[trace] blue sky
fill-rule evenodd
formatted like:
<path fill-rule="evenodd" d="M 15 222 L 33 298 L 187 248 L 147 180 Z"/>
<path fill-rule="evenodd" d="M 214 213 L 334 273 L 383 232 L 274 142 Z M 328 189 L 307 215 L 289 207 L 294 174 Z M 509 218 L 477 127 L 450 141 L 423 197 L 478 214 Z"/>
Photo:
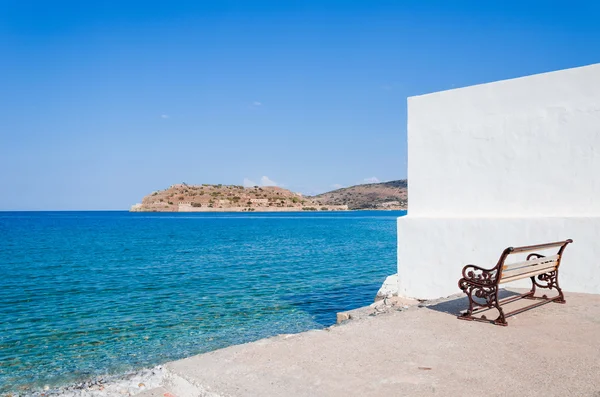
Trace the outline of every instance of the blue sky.
<path fill-rule="evenodd" d="M 507 1 L 282 1 L 152 1 L 0 1 L 0 210 L 126 209 L 152 191 L 177 183 L 273 183 L 308 194 L 368 181 L 406 178 L 406 97 L 424 93 L 600 62 L 600 6 L 597 2 Z"/>

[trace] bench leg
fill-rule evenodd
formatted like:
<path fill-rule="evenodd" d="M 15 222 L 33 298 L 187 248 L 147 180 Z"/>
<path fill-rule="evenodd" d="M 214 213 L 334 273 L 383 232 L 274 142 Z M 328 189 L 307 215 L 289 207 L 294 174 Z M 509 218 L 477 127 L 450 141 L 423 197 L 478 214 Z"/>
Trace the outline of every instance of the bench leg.
<path fill-rule="evenodd" d="M 565 298 L 564 300 L 564 295 L 561 288 L 560 287 L 558 281 L 558 268 L 555 272 L 555 277 L 554 281 L 555 287 L 557 290 L 559 294 L 559 299 L 557 299 L 554 301 L 558 303 L 565 304 L 566 302 Z"/>
<path fill-rule="evenodd" d="M 472 319 L 472 315 L 474 308 L 475 303 L 472 297 L 472 288 L 466 286 L 466 285 L 467 284 L 463 285 L 463 291 L 467 296 L 469 302 L 469 306 L 466 312 L 458 315 L 459 320 L 460 319 L 470 320 Z"/>
<path fill-rule="evenodd" d="M 508 324 L 506 321 L 504 313 L 499 303 L 499 298 L 498 293 L 499 295 L 499 290 L 497 287 L 496 290 L 494 297 L 494 307 L 498 310 L 499 314 L 499 317 L 493 322 L 497 325 L 507 326 Z"/>
<path fill-rule="evenodd" d="M 540 288 L 547 289 L 556 289 L 558 292 L 558 297 L 554 298 L 553 301 L 562 304 L 566 303 L 562 290 L 559 285 L 558 280 L 558 270 L 557 270 L 546 273 L 537 276 L 537 281 L 534 276 L 531 278 L 533 283 L 533 290 L 535 291 L 536 286 Z M 546 294 L 542 298 L 547 298 Z"/>
<path fill-rule="evenodd" d="M 484 314 L 480 320 L 489 321 L 497 325 L 501 325 L 506 326 L 507 324 L 504 313 L 499 303 L 499 290 L 497 285 L 482 286 L 470 285 L 462 279 L 459 285 L 463 291 L 467 296 L 469 303 L 469 307 L 465 313 L 458 316 L 459 319 L 468 320 L 470 321 L 479 319 L 473 316 L 473 312 L 477 309 L 482 308 L 496 308 L 500 315 L 494 320 L 488 320 Z M 473 295 L 478 298 L 485 300 L 485 303 L 478 303 L 473 299 Z"/>
<path fill-rule="evenodd" d="M 508 326 L 508 324 L 506 321 L 504 312 L 502 308 L 499 303 L 500 302 L 499 297 L 499 290 L 496 285 L 489 293 L 483 296 L 486 300 L 486 304 L 482 306 L 486 306 L 489 308 L 495 308 L 499 311 L 499 315 L 495 320 L 491 321 L 496 325 Z M 481 318 L 484 320 L 488 320 L 484 314 Z"/>
<path fill-rule="evenodd" d="M 530 277 L 532 284 L 532 286 L 530 292 L 526 294 L 523 294 L 523 299 L 529 299 L 534 300 L 536 299 L 535 296 L 536 289 L 535 276 L 531 276 L 533 277 Z"/>

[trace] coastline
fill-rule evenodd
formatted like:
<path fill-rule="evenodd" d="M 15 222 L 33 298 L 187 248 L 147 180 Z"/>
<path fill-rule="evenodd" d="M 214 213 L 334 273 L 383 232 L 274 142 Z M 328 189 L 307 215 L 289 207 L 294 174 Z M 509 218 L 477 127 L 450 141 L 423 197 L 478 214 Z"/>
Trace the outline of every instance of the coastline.
<path fill-rule="evenodd" d="M 149 368 L 144 368 L 124 373 L 99 376 L 62 386 L 28 391 L 23 389 L 23 393 L 9 394 L 9 396 L 54 397 L 113 397 L 134 396 L 147 391 L 164 386 L 166 374 L 164 368 L 169 362 Z M 409 300 L 397 299 L 397 291 L 390 287 L 390 282 L 398 275 L 392 275 L 387 277 L 374 298 L 375 303 L 368 306 L 357 308 L 347 312 L 337 313 L 337 323 L 324 329 L 328 329 L 346 323 L 350 320 L 354 320 L 394 310 L 400 310 L 408 308 L 407 304 L 411 306 L 419 302 Z M 319 330 L 316 328 L 311 330 L 289 335 L 298 335 Z M 274 335 L 263 340 L 281 337 L 283 335 Z"/>
<path fill-rule="evenodd" d="M 129 213 L 35 214 L 27 215 L 25 224 L 21 215 L 8 216 L 7 225 L 14 225 L 15 235 L 23 236 L 29 224 L 58 224 L 73 244 L 58 247 L 53 240 L 44 239 L 46 228 L 19 246 L 29 252 L 46 248 L 57 255 L 31 257 L 31 265 L 25 269 L 5 251 L 6 261 L 20 278 L 19 291 L 39 291 L 39 285 L 31 280 L 44 273 L 46 264 L 55 264 L 53 276 L 66 277 L 60 287 L 43 289 L 33 307 L 43 316 L 44 323 L 73 333 L 52 338 L 50 347 L 34 356 L 15 344 L 3 351 L 9 359 L 0 374 L 1 396 L 52 395 L 132 395 L 161 382 L 146 378 L 153 374 L 145 370 L 172 360 L 279 334 L 292 334 L 312 329 L 321 329 L 335 323 L 336 311 L 370 304 L 394 258 L 388 248 L 394 245 L 393 231 L 396 212 L 355 211 L 335 214 L 304 214 L 299 211 L 287 214 L 176 215 L 150 214 L 138 215 Z M 248 253 L 246 248 L 229 250 L 231 236 L 269 250 L 275 259 L 253 256 L 252 260 L 272 266 L 283 275 L 291 268 L 277 259 L 300 252 L 305 254 L 299 272 L 302 283 L 297 289 L 293 279 L 265 279 L 264 290 L 280 284 L 282 289 L 276 297 L 264 298 L 261 291 L 246 296 L 247 305 L 240 309 L 235 297 L 225 298 L 219 296 L 226 293 L 219 284 L 205 281 L 221 263 L 244 267 Z M 6 335 L 17 335 L 24 341 L 38 336 L 45 341 L 49 333 L 38 332 L 22 317 L 32 305 L 25 300 L 20 306 L 12 306 L 6 318 Z M 342 291 L 343 285 L 337 277 L 345 271 L 365 276 L 351 292 Z M 339 260 L 337 252 L 357 251 L 359 246 L 366 252 L 379 252 L 376 262 L 362 252 L 356 252 L 356 260 L 351 265 Z M 235 286 L 238 291 L 252 290 L 252 282 L 266 274 L 263 266 L 250 266 L 252 280 Z M 294 220 L 307 217 L 322 233 L 316 234 Z M 219 222 L 223 218 L 263 218 L 257 225 L 248 220 L 240 221 L 241 228 L 234 222 Z M 319 264 L 314 265 L 314 249 L 332 246 L 333 251 L 319 251 Z M 207 218 L 202 222 L 174 222 L 172 218 Z M 326 277 L 316 277 L 311 269 L 320 269 L 327 263 Z M 87 293 L 81 298 L 69 289 L 72 284 Z M 89 277 L 91 271 L 101 266 L 108 271 Z M 188 251 L 198 246 L 199 236 L 206 242 L 200 251 Z M 4 290 L 5 296 L 14 295 L 13 282 Z M 94 253 L 88 249 L 91 242 L 102 243 Z M 115 285 L 114 275 L 128 275 L 122 281 Z M 184 303 L 178 305 L 180 293 L 188 294 Z M 10 331 L 18 326 L 25 330 L 20 335 Z M 97 360 L 108 355 L 112 359 L 108 364 Z M 227 233 L 227 238 L 215 237 L 215 231 Z M 277 234 L 284 234 L 285 244 L 278 243 Z M 191 258 L 197 266 L 191 270 L 187 265 Z M 161 306 L 149 298 L 161 296 Z M 82 224 L 92 233 L 80 233 Z M 81 359 L 77 354 L 84 354 L 91 359 Z M 304 248 L 305 241 L 311 241 L 310 248 Z M 220 327 L 221 332 L 213 331 L 214 324 Z M 376 230 L 378 238 L 373 239 L 372 229 Z M 101 327 L 89 328 L 93 324 L 105 324 Z M 180 277 L 191 273 L 197 278 Z M 236 330 L 236 324 L 249 325 Z M 165 238 L 167 232 L 176 238 Z M 258 235 L 260 240 L 248 239 Z"/>
<path fill-rule="evenodd" d="M 536 385 L 533 396 L 595 395 L 599 385 L 597 377 L 599 348 L 596 340 L 600 326 L 595 320 L 599 311 L 599 295 L 567 293 L 568 305 L 545 305 L 534 312 L 528 312 L 512 317 L 508 334 L 506 328 L 457 320 L 456 313 L 465 309 L 464 294 L 458 293 L 447 297 L 424 301 L 381 303 L 364 315 L 352 318 L 343 325 L 294 334 L 285 334 L 249 343 L 232 346 L 165 364 L 165 383 L 156 396 L 252 396 L 277 397 L 285 395 L 335 397 L 347 395 L 373 396 L 392 395 L 423 396 L 445 396 L 464 395 L 466 381 L 472 381 L 475 373 L 480 394 L 495 395 L 522 395 Z M 477 360 L 471 360 L 474 338 L 481 340 L 504 340 L 492 349 L 479 349 Z M 572 365 L 556 366 L 557 358 Z M 507 293 L 520 293 L 524 290 L 510 288 Z M 549 376 L 565 382 L 546 382 Z M 503 375 L 503 382 L 498 382 L 498 373 Z"/>
<path fill-rule="evenodd" d="M 40 390 L 23 390 L 14 394 L 9 394 L 6 396 L 14 396 L 49 397 L 53 396 L 68 397 L 116 397 L 133 396 L 138 394 L 161 386 L 164 381 L 164 373 L 163 366 L 159 365 L 151 368 L 144 368 L 137 370 L 124 373 L 99 376 L 71 384 L 52 388 L 44 388 Z"/>
<path fill-rule="evenodd" d="M 567 293 L 569 305 L 544 305 L 536 315 L 529 314 L 512 317 L 511 331 L 508 335 L 503 327 L 477 327 L 477 331 L 486 338 L 508 338 L 508 342 L 483 352 L 479 361 L 464 360 L 472 346 L 473 324 L 456 320 L 456 313 L 465 307 L 463 294 L 459 293 L 445 297 L 419 301 L 391 295 L 368 306 L 347 312 L 348 318 L 329 327 L 292 334 L 281 334 L 252 342 L 239 344 L 165 363 L 160 369 L 161 384 L 136 390 L 132 389 L 75 390 L 64 388 L 62 393 L 36 393 L 36 397 L 49 396 L 90 397 L 136 395 L 145 397 L 214 396 L 321 396 L 336 397 L 342 395 L 460 395 L 464 390 L 464 376 L 457 375 L 454 363 L 460 362 L 467 366 L 466 374 L 477 372 L 487 394 L 497 395 L 497 374 L 503 370 L 512 381 L 502 385 L 502 394 L 519 395 L 531 385 L 531 378 L 539 382 L 535 395 L 592 395 L 597 389 L 596 373 L 598 348 L 592 335 L 597 335 L 598 324 L 592 320 L 597 317 L 598 305 L 590 304 L 590 299 L 598 302 L 598 295 Z M 559 349 L 560 357 L 575 364 L 566 368 L 556 366 L 556 338 L 566 338 L 567 346 Z M 548 373 L 555 377 L 566 372 L 566 382 L 557 389 L 557 384 L 543 382 Z M 523 346 L 537 346 L 523 355 Z M 522 293 L 522 289 L 508 289 L 506 293 Z M 406 343 L 395 343 L 399 334 Z M 540 341 L 540 333 L 548 337 Z M 532 360 L 540 365 L 531 367 Z"/>

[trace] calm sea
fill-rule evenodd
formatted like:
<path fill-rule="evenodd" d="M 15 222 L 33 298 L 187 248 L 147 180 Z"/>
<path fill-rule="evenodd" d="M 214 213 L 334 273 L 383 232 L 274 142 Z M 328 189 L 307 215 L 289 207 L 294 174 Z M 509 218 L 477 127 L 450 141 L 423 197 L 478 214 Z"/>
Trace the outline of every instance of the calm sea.
<path fill-rule="evenodd" d="M 335 213 L 199 214 L 166 214 L 115 212 L 58 212 L 0 213 L 0 393 L 30 387 L 57 386 L 103 374 L 123 372 L 281 333 L 292 333 L 334 325 L 336 312 L 370 304 L 385 277 L 396 272 L 396 218 L 405 212 L 365 212 Z"/>

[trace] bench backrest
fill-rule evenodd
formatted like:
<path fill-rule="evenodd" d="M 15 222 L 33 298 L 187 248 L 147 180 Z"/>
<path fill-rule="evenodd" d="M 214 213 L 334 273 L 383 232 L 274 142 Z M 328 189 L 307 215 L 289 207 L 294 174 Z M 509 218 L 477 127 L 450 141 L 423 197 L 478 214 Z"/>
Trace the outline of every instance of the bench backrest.
<path fill-rule="evenodd" d="M 504 283 L 530 277 L 557 270 L 560 265 L 563 252 L 566 246 L 573 241 L 569 238 L 568 240 L 550 243 L 519 247 L 510 247 L 504 250 L 496 267 L 497 274 L 499 278 L 497 283 Z M 529 252 L 527 260 L 510 264 L 506 264 L 506 260 L 510 255 Z M 549 249 L 557 247 L 559 251 L 554 255 L 545 256 L 534 252 Z"/>

